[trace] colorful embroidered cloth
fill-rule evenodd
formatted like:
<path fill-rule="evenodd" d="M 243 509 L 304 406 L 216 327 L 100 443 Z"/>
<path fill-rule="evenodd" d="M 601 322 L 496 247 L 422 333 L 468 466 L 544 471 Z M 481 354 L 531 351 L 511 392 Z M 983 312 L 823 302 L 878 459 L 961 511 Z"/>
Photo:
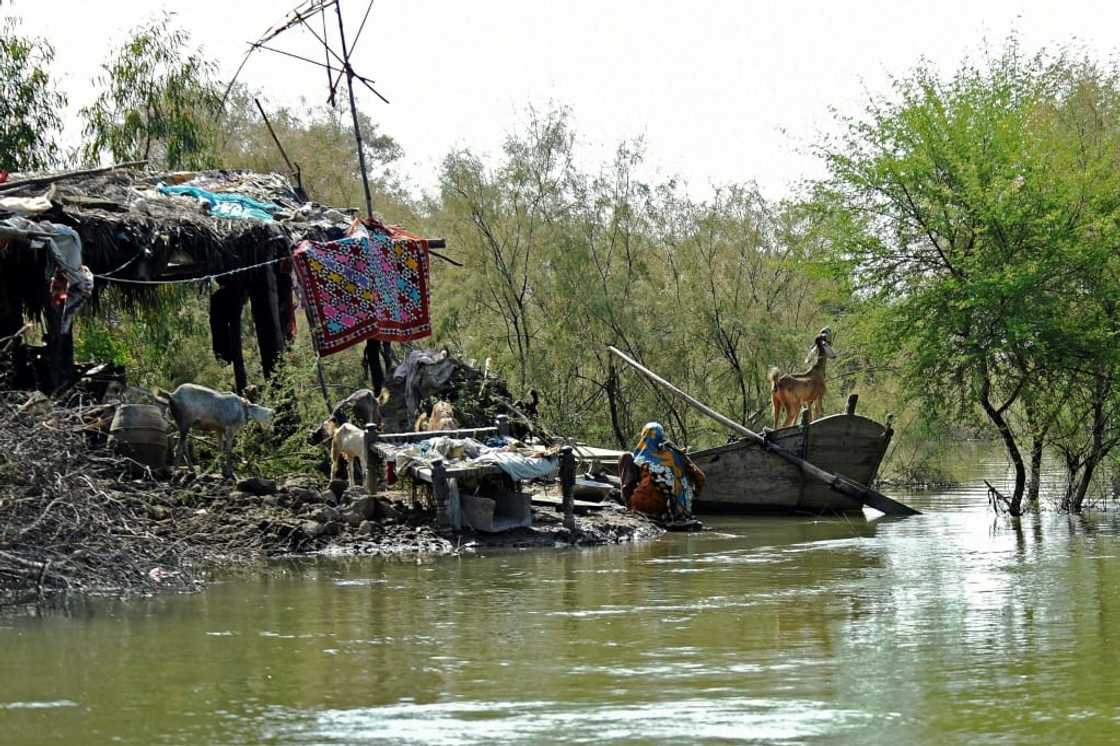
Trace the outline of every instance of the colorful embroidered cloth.
<path fill-rule="evenodd" d="M 303 241 L 292 254 L 313 341 L 320 356 L 332 354 L 366 340 L 409 341 L 430 336 L 429 293 L 429 248 L 425 239 L 396 227 L 373 224 L 368 231 L 360 230 L 347 238 L 327 243 Z"/>

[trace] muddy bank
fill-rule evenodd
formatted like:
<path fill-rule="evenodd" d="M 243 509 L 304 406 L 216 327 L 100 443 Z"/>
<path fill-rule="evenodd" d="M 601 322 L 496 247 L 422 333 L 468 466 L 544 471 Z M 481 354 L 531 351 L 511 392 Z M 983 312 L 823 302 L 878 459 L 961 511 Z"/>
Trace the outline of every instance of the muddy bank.
<path fill-rule="evenodd" d="M 137 472 L 136 465 L 96 442 L 84 428 L 82 408 L 21 409 L 22 397 L 0 398 L 0 605 L 31 601 L 58 593 L 118 594 L 197 590 L 204 586 L 210 571 L 259 563 L 272 557 L 321 553 L 366 555 L 451 554 L 483 547 L 546 547 L 628 542 L 656 537 L 661 531 L 648 520 L 613 506 L 578 516 L 576 530 L 569 533 L 555 509 L 546 506 L 533 508 L 533 528 L 494 534 L 465 532 L 449 536 L 436 531 L 425 489 L 382 493 L 371 496 L 359 489 L 300 475 L 279 483 L 259 478 L 233 483 L 209 474 L 196 479 L 181 471 L 168 483 Z"/>

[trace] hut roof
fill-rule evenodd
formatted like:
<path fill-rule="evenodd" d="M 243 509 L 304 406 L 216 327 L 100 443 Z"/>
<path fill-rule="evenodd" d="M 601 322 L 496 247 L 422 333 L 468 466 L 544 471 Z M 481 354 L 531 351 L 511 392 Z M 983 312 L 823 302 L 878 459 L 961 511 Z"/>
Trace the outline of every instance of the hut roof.
<path fill-rule="evenodd" d="M 74 227 L 82 241 L 82 261 L 98 276 L 127 281 L 191 279 L 247 267 L 289 254 L 292 246 L 302 240 L 336 238 L 351 225 L 356 211 L 329 208 L 302 198 L 283 175 L 239 171 L 159 172 L 116 168 L 80 173 L 25 176 L 0 185 L 0 198 L 46 198 L 49 209 L 22 215 L 32 221 L 48 221 Z M 275 206 L 271 220 L 225 217 L 211 212 L 210 203 L 193 196 L 169 194 L 160 190 L 160 186 L 189 186 L 217 195 L 238 195 Z M 0 220 L 7 215 L 0 199 Z"/>

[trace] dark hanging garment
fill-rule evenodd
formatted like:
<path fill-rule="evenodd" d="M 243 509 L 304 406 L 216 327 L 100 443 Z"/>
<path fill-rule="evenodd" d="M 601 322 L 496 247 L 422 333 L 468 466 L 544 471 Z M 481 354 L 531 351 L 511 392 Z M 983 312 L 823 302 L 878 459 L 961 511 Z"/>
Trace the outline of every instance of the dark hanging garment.
<path fill-rule="evenodd" d="M 270 265 L 262 268 L 253 273 L 249 290 L 249 296 L 261 357 L 262 369 L 265 377 L 269 378 L 274 370 L 284 345 L 284 339 L 281 329 L 277 276 L 274 271 L 274 267 Z"/>
<path fill-rule="evenodd" d="M 235 279 L 220 287 L 210 298 L 210 320 L 213 350 L 217 359 L 222 362 L 234 364 L 235 390 L 240 394 L 247 386 L 247 374 L 244 362 L 241 335 L 241 318 L 245 297 L 245 288 L 240 279 Z"/>
<path fill-rule="evenodd" d="M 215 357 L 223 363 L 237 362 L 241 354 L 240 323 L 242 307 L 244 302 L 243 290 L 239 284 L 232 284 L 221 287 L 210 296 L 210 326 L 212 338 L 212 347 Z"/>
<path fill-rule="evenodd" d="M 297 329 L 296 314 L 296 308 L 293 279 L 291 273 L 292 269 L 290 260 L 285 260 L 275 265 L 281 329 L 285 344 L 289 345 L 294 341 Z"/>
<path fill-rule="evenodd" d="M 393 370 L 394 362 L 389 341 L 372 340 L 367 340 L 364 350 L 364 365 L 370 376 L 375 395 L 380 395 L 388 376 Z"/>

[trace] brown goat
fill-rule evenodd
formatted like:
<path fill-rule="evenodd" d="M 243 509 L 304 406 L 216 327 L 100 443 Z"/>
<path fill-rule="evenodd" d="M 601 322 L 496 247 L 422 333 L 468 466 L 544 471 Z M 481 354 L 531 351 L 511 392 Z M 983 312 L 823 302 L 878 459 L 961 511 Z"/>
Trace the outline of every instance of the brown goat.
<path fill-rule="evenodd" d="M 431 432 L 460 429 L 460 427 L 454 407 L 448 402 L 440 400 L 433 405 L 430 416 L 422 412 L 415 424 L 415 431 L 419 432 L 424 431 Z"/>
<path fill-rule="evenodd" d="M 784 408 L 786 417 L 782 426 L 787 427 L 793 424 L 803 407 L 809 407 L 811 411 L 815 408 L 815 417 L 820 418 L 823 413 L 823 400 L 826 389 L 825 378 L 827 360 L 837 355 L 830 346 L 831 330 L 825 327 L 816 337 L 805 362 L 815 353 L 816 360 L 812 367 L 803 373 L 782 375 L 777 367 L 770 367 L 769 377 L 772 387 L 773 419 L 775 429 L 779 426 L 779 416 Z"/>

